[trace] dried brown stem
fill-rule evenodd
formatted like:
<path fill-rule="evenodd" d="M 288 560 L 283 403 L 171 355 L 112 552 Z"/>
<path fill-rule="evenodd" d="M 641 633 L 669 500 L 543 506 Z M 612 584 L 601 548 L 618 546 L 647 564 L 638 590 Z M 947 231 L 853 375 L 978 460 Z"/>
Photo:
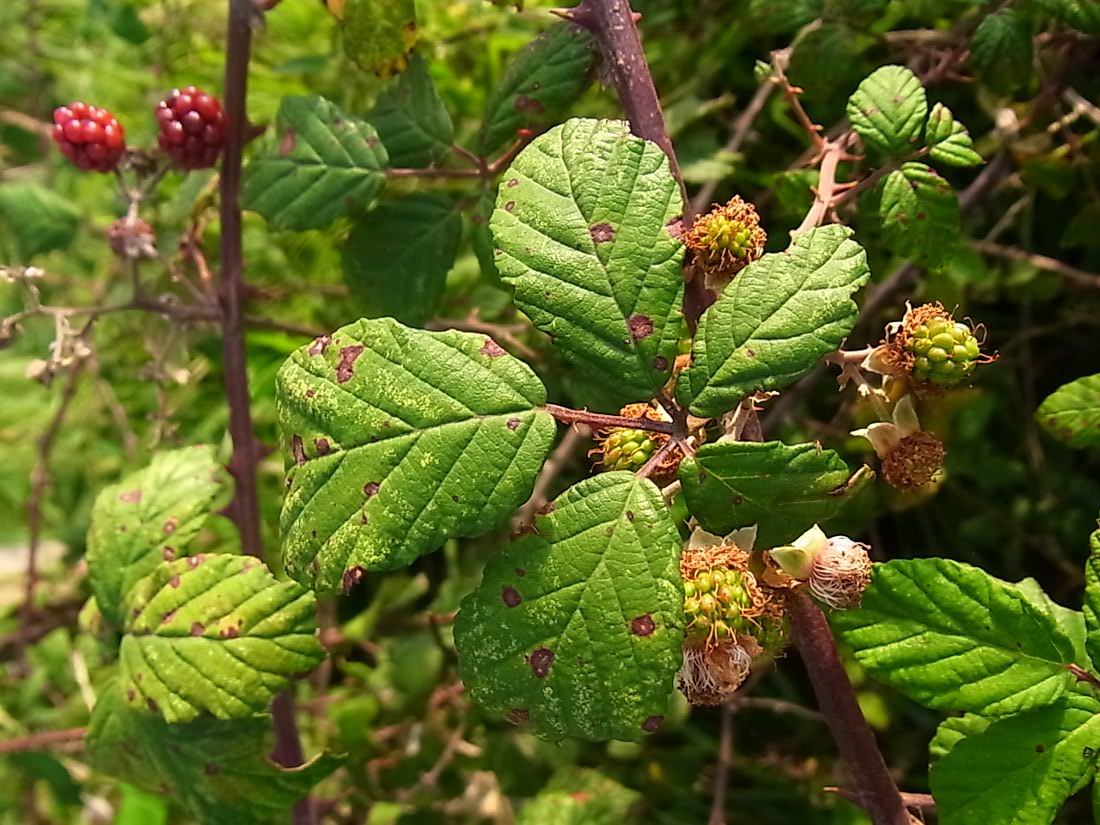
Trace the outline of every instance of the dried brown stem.
<path fill-rule="evenodd" d="M 792 638 L 799 651 L 813 687 L 822 713 L 858 791 L 859 803 L 869 814 L 874 825 L 910 825 L 909 817 L 895 783 L 860 708 L 823 612 L 803 593 L 794 591 L 788 599 Z"/>
<path fill-rule="evenodd" d="M 731 703 L 726 703 L 721 706 L 720 713 L 720 728 L 719 751 L 715 774 L 711 810 L 707 825 L 725 825 L 725 816 L 726 794 L 728 779 L 733 753 L 733 719 L 734 709 Z"/>
<path fill-rule="evenodd" d="M 554 404 L 546 404 L 542 409 L 561 422 L 569 424 L 584 424 L 596 429 L 607 427 L 618 427 L 636 429 L 673 435 L 673 422 L 655 421 L 645 418 L 634 418 L 623 416 L 594 413 L 583 410 L 578 410 Z"/>
<path fill-rule="evenodd" d="M 982 240 L 971 240 L 970 245 L 978 251 L 986 255 L 1012 261 L 1024 262 L 1038 269 L 1058 275 L 1073 284 L 1088 288 L 1100 288 L 1100 276 L 1071 266 L 1057 259 L 1010 246 Z"/>
<path fill-rule="evenodd" d="M 81 727 L 72 729 L 49 731 L 45 731 L 0 741 L 0 754 L 9 754 L 42 750 L 51 746 L 66 745 L 83 740 L 86 733 L 86 728 Z"/>

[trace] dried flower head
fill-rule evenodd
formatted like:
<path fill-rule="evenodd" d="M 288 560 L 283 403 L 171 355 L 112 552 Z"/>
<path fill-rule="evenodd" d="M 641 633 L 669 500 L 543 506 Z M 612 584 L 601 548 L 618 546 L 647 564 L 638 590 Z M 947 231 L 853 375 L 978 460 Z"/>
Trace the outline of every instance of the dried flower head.
<path fill-rule="evenodd" d="M 747 265 L 761 257 L 768 236 L 760 226 L 759 216 L 754 205 L 736 196 L 724 205 L 715 205 L 712 210 L 696 219 L 683 238 L 695 261 L 706 275 L 706 284 L 708 288 L 722 287 Z"/>
<path fill-rule="evenodd" d="M 670 440 L 670 435 L 646 430 L 620 427 L 600 429 L 595 436 L 600 444 L 588 452 L 590 457 L 599 455 L 598 464 L 605 471 L 617 470 L 637 471 Z M 663 455 L 657 467 L 649 474 L 649 478 L 659 485 L 667 484 L 675 479 L 684 454 L 683 449 L 677 444 Z M 619 414 L 624 417 L 668 422 L 672 419 L 664 409 L 652 404 L 634 403 L 623 407 Z M 692 431 L 688 441 L 693 446 L 705 439 L 705 431 L 700 427 Z"/>
<path fill-rule="evenodd" d="M 753 655 L 742 645 L 733 641 L 725 641 L 711 647 L 684 646 L 683 664 L 678 679 L 678 688 L 693 705 L 718 705 L 729 699 L 749 675 Z"/>
<path fill-rule="evenodd" d="M 932 394 L 957 385 L 970 376 L 977 365 L 993 361 L 995 357 L 981 353 L 983 329 L 955 319 L 939 302 L 908 307 L 902 321 L 887 325 L 884 341 L 865 360 L 862 368 L 888 375 L 906 378 L 917 391 L 923 394 Z"/>
<path fill-rule="evenodd" d="M 895 405 L 891 422 L 876 422 L 863 429 L 853 431 L 852 435 L 866 438 L 872 445 L 882 462 L 882 474 L 887 483 L 902 490 L 915 490 L 931 482 L 938 471 L 942 468 L 945 452 L 943 444 L 933 433 L 921 430 L 911 395 L 906 395 Z"/>

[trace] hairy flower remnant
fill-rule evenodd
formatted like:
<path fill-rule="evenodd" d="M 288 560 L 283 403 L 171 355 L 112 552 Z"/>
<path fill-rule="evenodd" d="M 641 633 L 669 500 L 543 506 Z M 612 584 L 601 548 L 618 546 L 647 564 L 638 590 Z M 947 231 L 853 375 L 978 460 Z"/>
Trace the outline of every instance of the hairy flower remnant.
<path fill-rule="evenodd" d="M 752 655 L 745 647 L 735 641 L 726 641 L 711 647 L 685 646 L 683 663 L 678 679 L 678 688 L 693 705 L 718 705 L 729 699 L 746 679 L 751 669 Z"/>
<path fill-rule="evenodd" d="M 706 275 L 706 286 L 713 289 L 722 287 L 746 266 L 760 257 L 767 239 L 766 232 L 759 226 L 759 216 L 753 204 L 735 196 L 723 206 L 715 205 L 710 212 L 698 218 L 683 238 L 695 261 Z"/>
<path fill-rule="evenodd" d="M 814 596 L 834 609 L 849 609 L 859 605 L 864 591 L 870 583 L 872 563 L 868 554 L 868 547 L 843 536 L 836 536 L 828 540 L 822 550 L 816 554 L 812 562 L 808 584 Z"/>

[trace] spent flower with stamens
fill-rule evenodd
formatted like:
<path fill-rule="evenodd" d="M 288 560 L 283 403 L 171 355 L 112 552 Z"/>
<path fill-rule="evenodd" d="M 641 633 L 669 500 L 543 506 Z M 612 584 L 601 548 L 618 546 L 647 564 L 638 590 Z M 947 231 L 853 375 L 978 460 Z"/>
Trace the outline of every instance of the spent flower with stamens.
<path fill-rule="evenodd" d="M 977 365 L 993 361 L 994 357 L 981 352 L 983 329 L 958 320 L 938 302 L 908 308 L 902 320 L 888 324 L 883 342 L 875 348 L 861 366 L 867 370 L 906 379 L 919 394 L 934 394 L 940 390 L 956 386 L 971 375 Z"/>
<path fill-rule="evenodd" d="M 692 254 L 695 262 L 705 273 L 707 288 L 719 288 L 727 283 L 746 266 L 761 256 L 767 239 L 766 233 L 760 226 L 759 216 L 754 205 L 735 195 L 727 204 L 714 206 L 711 211 L 697 218 L 683 237 L 685 244 Z"/>
<path fill-rule="evenodd" d="M 915 490 L 929 483 L 942 468 L 945 452 L 942 442 L 933 433 L 921 430 L 911 395 L 906 395 L 895 405 L 891 422 L 875 422 L 865 428 L 852 431 L 851 435 L 865 438 L 869 441 L 882 462 L 881 473 L 884 479 L 893 486 L 904 490 Z"/>
<path fill-rule="evenodd" d="M 872 565 L 867 546 L 844 536 L 829 537 L 815 524 L 791 544 L 768 551 L 769 558 L 787 575 L 796 580 L 805 582 L 815 597 L 834 609 L 846 609 L 858 606 L 864 591 L 869 584 Z"/>

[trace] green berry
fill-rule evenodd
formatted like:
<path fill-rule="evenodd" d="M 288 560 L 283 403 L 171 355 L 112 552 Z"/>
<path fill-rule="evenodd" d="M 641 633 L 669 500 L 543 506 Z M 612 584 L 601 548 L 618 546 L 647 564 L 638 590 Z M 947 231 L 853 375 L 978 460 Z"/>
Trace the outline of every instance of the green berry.
<path fill-rule="evenodd" d="M 913 330 L 905 342 L 905 350 L 913 356 L 912 375 L 916 381 L 942 387 L 954 387 L 971 373 L 981 355 L 979 343 L 972 330 L 964 323 L 956 322 L 947 315 L 930 317 Z"/>
<path fill-rule="evenodd" d="M 634 429 L 616 428 L 611 431 L 604 441 L 602 463 L 606 469 L 634 471 L 644 465 L 655 451 L 655 443 L 647 431 Z"/>
<path fill-rule="evenodd" d="M 724 639 L 731 639 L 742 633 L 752 633 L 754 624 L 742 614 L 754 605 L 751 588 L 751 574 L 735 569 L 719 568 L 699 571 L 692 579 L 685 581 L 685 594 L 684 610 L 688 621 L 687 630 L 689 637 L 700 642 L 711 636 Z"/>

